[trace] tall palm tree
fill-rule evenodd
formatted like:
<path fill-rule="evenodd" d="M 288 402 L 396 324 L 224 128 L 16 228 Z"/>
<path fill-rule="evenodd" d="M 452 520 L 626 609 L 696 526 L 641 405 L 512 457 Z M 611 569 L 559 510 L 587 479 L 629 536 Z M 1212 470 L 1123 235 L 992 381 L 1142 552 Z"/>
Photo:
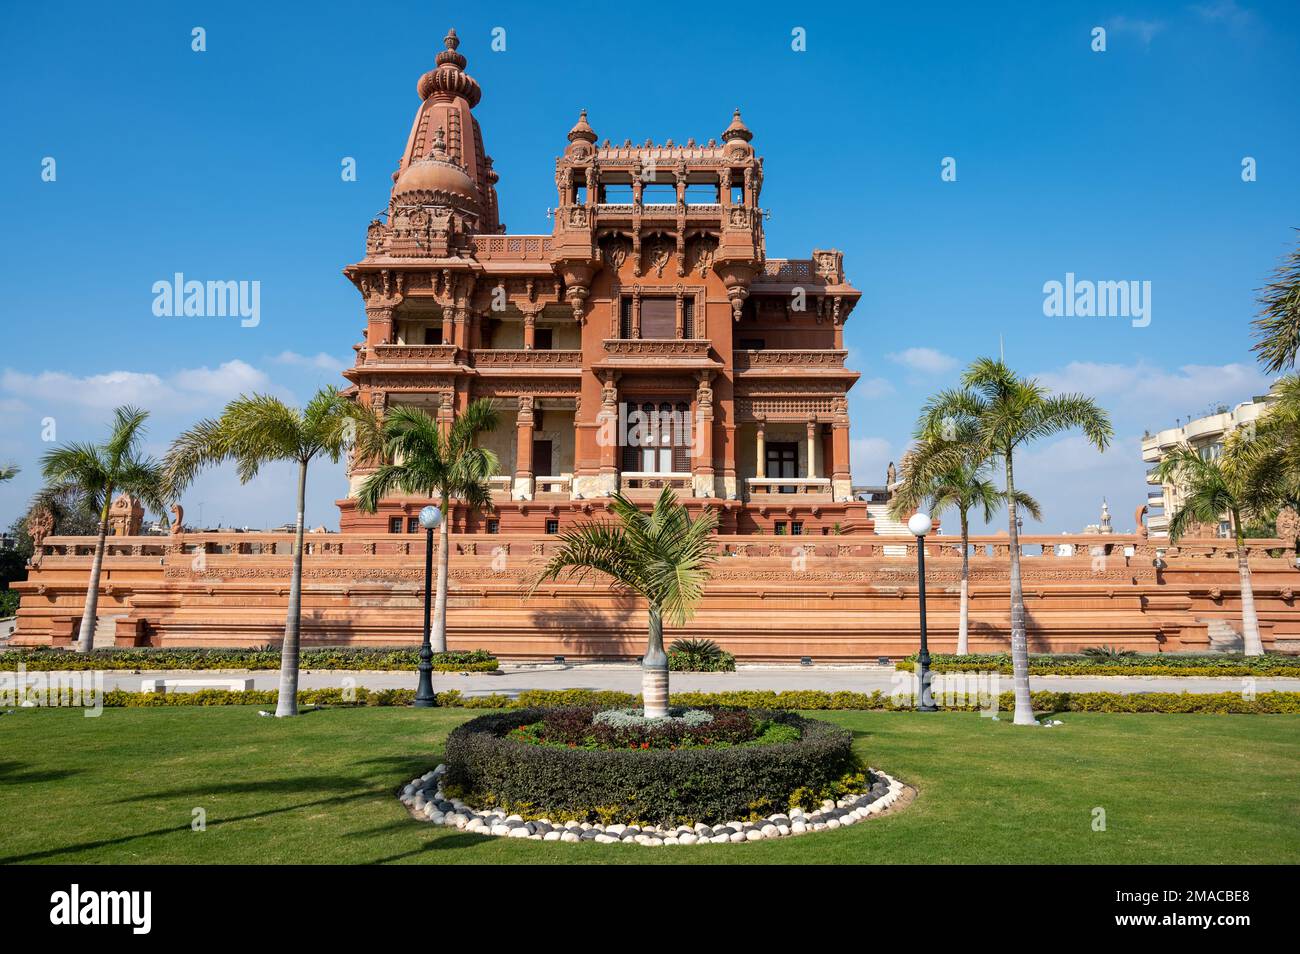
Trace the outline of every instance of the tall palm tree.
<path fill-rule="evenodd" d="M 0 465 L 0 483 L 7 482 L 17 475 L 21 470 L 17 465 L 11 464 L 6 465 Z"/>
<path fill-rule="evenodd" d="M 381 500 L 396 491 L 408 494 L 424 494 L 437 498 L 444 517 L 439 529 L 434 612 L 430 641 L 433 652 L 446 652 L 446 609 L 448 577 L 450 518 L 447 504 L 454 499 L 467 506 L 470 512 L 491 509 L 491 492 L 488 480 L 499 464 L 496 454 L 475 444 L 478 435 L 496 429 L 500 418 L 490 400 L 482 399 L 469 404 L 445 432 L 438 422 L 421 408 L 399 406 L 387 412 L 377 430 L 362 430 L 361 455 L 383 461 L 363 482 L 358 493 L 358 508 L 373 513 Z"/>
<path fill-rule="evenodd" d="M 1195 526 L 1204 523 L 1216 524 L 1226 512 L 1235 539 L 1241 594 L 1244 653 L 1248 656 L 1263 655 L 1263 650 L 1253 596 L 1253 588 L 1245 540 L 1243 519 L 1269 519 L 1270 504 L 1277 499 L 1278 474 L 1269 474 L 1257 458 L 1250 457 L 1241 450 L 1245 436 L 1235 435 L 1226 442 L 1222 455 L 1203 457 L 1199 451 L 1188 445 L 1181 446 L 1168 453 L 1155 470 L 1161 483 L 1173 483 L 1180 487 L 1182 503 L 1169 522 L 1168 531 L 1171 542 L 1176 542 Z"/>
<path fill-rule="evenodd" d="M 588 521 L 563 532 L 556 550 L 535 579 L 532 589 L 563 574 L 580 581 L 595 570 L 608 576 L 615 587 L 646 599 L 648 616 L 648 647 L 642 662 L 643 714 L 650 719 L 668 715 L 668 660 L 663 645 L 663 621 L 680 626 L 692 617 L 716 557 L 712 535 L 717 527 L 717 517 L 708 507 L 693 521 L 686 507 L 677 502 L 671 488 L 665 487 L 648 514 L 619 493 L 611 497 L 611 509 L 618 522 Z"/>
<path fill-rule="evenodd" d="M 1100 452 L 1107 447 L 1114 433 L 1107 413 L 1090 398 L 1081 394 L 1051 395 L 1035 380 L 1022 377 L 1000 360 L 980 358 L 963 371 L 960 388 L 943 391 L 931 399 L 922 411 L 926 429 L 937 434 L 954 427 L 959 435 L 967 435 L 979 455 L 1003 463 L 1005 470 L 1005 489 L 1009 529 L 1010 575 L 1011 647 L 1016 724 L 1035 724 L 1029 688 L 1027 636 L 1020 559 L 1018 498 L 1014 480 L 1014 450 L 1037 439 L 1079 428 Z M 943 470 L 947 463 L 962 458 L 961 446 L 935 448 L 922 462 L 923 469 Z"/>
<path fill-rule="evenodd" d="M 969 653 L 969 517 L 972 510 L 981 513 L 986 524 L 1008 497 L 991 479 L 991 460 L 978 458 L 973 447 L 955 459 L 947 459 L 942 447 L 930 449 L 922 447 L 919 452 L 910 450 L 903 460 L 903 480 L 891 498 L 890 511 L 894 519 L 904 520 L 924 503 L 929 502 L 931 516 L 937 518 L 948 508 L 955 508 L 959 516 L 962 560 L 960 587 L 959 627 L 956 651 L 959 656 Z M 1036 500 L 1028 494 L 1016 491 L 1016 505 L 1025 509 L 1036 520 L 1041 520 L 1041 510 Z M 925 459 L 946 461 L 937 471 L 927 472 L 916 464 Z M 942 437 L 921 432 L 921 444 L 943 441 Z"/>
<path fill-rule="evenodd" d="M 167 503 L 162 470 L 157 460 L 140 453 L 139 446 L 144 436 L 148 412 L 131 406 L 116 408 L 109 438 L 101 444 L 85 442 L 60 445 L 42 456 L 42 472 L 52 495 L 70 497 L 80 496 L 98 512 L 98 534 L 77 642 L 77 651 L 88 652 L 93 646 L 101 572 L 108 528 L 109 511 L 113 497 L 119 490 L 135 497 L 151 510 L 162 513 Z"/>
<path fill-rule="evenodd" d="M 1268 372 L 1273 373 L 1295 365 L 1297 353 L 1300 349 L 1300 244 L 1286 256 L 1273 275 L 1273 279 L 1261 292 L 1258 301 L 1261 307 L 1260 315 L 1254 322 L 1257 341 L 1253 348 Z"/>
<path fill-rule="evenodd" d="M 272 395 L 243 395 L 229 403 L 217 419 L 204 419 L 176 438 L 164 461 L 168 492 L 173 498 L 179 495 L 205 467 L 233 460 L 242 483 L 252 480 L 265 464 L 286 461 L 297 465 L 297 508 L 289 600 L 281 652 L 281 666 L 276 717 L 296 716 L 299 655 L 305 498 L 308 467 L 312 460 L 324 457 L 336 463 L 352 445 L 357 431 L 357 418 L 366 410 L 343 397 L 334 386 L 319 390 L 303 409 L 293 408 Z"/>

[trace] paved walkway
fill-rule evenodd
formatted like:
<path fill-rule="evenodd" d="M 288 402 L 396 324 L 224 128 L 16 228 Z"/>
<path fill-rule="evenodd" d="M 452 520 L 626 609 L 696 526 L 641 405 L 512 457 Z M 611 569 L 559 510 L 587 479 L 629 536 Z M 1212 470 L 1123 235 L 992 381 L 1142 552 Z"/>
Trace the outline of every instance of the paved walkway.
<path fill-rule="evenodd" d="M 674 691 L 719 691 L 745 689 L 790 690 L 799 689 L 889 692 L 909 675 L 880 666 L 754 666 L 743 666 L 733 673 L 672 673 L 671 686 Z M 498 673 L 469 674 L 433 673 L 434 690 L 458 689 L 465 695 L 505 694 L 516 695 L 523 690 L 582 688 L 618 690 L 633 693 L 640 691 L 640 670 L 635 664 L 606 664 L 546 665 L 504 664 Z M 1246 684 L 1241 677 L 1089 677 L 1033 676 L 1030 683 L 1034 690 L 1103 691 L 1126 693 L 1159 692 L 1213 693 L 1242 691 Z M 300 689 L 352 686 L 374 688 L 415 688 L 416 673 L 408 671 L 368 671 L 316 670 L 300 674 Z M 145 673 L 106 671 L 104 688 L 140 691 L 144 679 L 194 679 L 232 677 L 252 677 L 256 690 L 277 688 L 278 671 L 153 671 Z M 1256 677 L 1253 691 L 1300 691 L 1300 678 Z M 1011 690 L 1011 676 L 1002 675 L 998 687 L 1001 691 Z M 935 689 L 941 692 L 945 677 L 936 674 Z"/>

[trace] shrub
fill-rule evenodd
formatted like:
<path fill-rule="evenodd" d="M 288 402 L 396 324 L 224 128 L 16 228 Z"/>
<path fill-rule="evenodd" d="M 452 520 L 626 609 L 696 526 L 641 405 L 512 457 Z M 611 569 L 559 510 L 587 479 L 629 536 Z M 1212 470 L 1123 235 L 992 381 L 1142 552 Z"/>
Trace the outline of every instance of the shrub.
<path fill-rule="evenodd" d="M 1300 676 L 1300 657 L 1270 652 L 1257 658 L 1234 654 L 1134 653 L 1130 655 L 1099 657 L 1082 654 L 1034 654 L 1029 657 L 1031 675 L 1119 675 L 1174 676 Z M 1005 654 L 937 655 L 932 657 L 931 670 L 935 672 L 981 671 L 1008 674 L 1012 672 L 1010 656 Z M 899 671 L 914 671 L 915 655 L 895 663 Z"/>
<path fill-rule="evenodd" d="M 16 615 L 19 607 L 20 597 L 18 592 L 14 590 L 6 588 L 0 590 L 0 619 L 11 617 Z"/>
<path fill-rule="evenodd" d="M 0 652 L 0 670 L 15 670 L 20 663 L 29 671 L 72 670 L 201 670 L 224 669 L 279 670 L 281 653 L 277 646 L 258 649 L 170 647 L 97 649 L 85 654 L 49 648 L 17 649 Z M 299 666 L 303 670 L 415 670 L 419 660 L 419 647 L 337 647 L 302 649 Z M 435 671 L 475 672 L 496 671 L 499 660 L 486 650 L 435 652 L 432 660 Z"/>
<path fill-rule="evenodd" d="M 757 719 L 747 710 L 675 710 L 678 715 L 649 719 L 633 714 L 633 710 L 609 710 L 601 712 L 583 708 L 544 710 L 545 716 L 538 722 L 512 730 L 511 737 L 528 743 L 592 749 L 721 747 L 755 743 L 766 735 L 770 720 Z"/>
<path fill-rule="evenodd" d="M 530 744 L 509 738 L 510 730 L 546 719 L 547 713 L 538 708 L 481 716 L 454 729 L 447 740 L 444 761 L 448 768 L 443 790 L 468 802 L 556 820 L 616 820 L 668 824 L 748 818 L 794 807 L 810 807 L 862 770 L 851 750 L 851 735 L 846 729 L 787 713 L 754 714 L 796 729 L 802 736 L 796 741 L 766 745 L 719 748 L 590 750 Z"/>
<path fill-rule="evenodd" d="M 1137 655 L 1136 650 L 1122 649 L 1107 644 L 1102 646 L 1092 647 L 1087 647 L 1082 650 L 1083 655 L 1090 658 L 1109 660 L 1120 659 Z"/>
<path fill-rule="evenodd" d="M 673 642 L 668 649 L 669 667 L 672 671 L 698 672 L 735 671 L 735 656 L 721 649 L 716 642 L 710 639 L 680 639 Z"/>

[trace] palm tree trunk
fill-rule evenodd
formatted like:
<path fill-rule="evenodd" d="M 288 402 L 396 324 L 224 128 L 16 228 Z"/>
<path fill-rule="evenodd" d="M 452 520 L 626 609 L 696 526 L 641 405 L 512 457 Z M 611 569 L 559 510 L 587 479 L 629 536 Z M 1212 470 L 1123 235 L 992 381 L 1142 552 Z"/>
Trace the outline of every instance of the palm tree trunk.
<path fill-rule="evenodd" d="M 96 547 L 94 553 L 83 613 L 77 640 L 76 650 L 81 653 L 89 652 L 93 648 L 94 634 L 96 629 L 99 588 L 104 553 L 106 548 L 107 525 L 107 503 L 101 517 Z"/>
<path fill-rule="evenodd" d="M 447 651 L 446 633 L 450 518 L 446 496 L 441 500 L 443 516 L 438 532 L 438 542 L 436 588 L 434 615 L 430 638 L 431 648 L 434 653 L 442 653 Z"/>
<path fill-rule="evenodd" d="M 658 608 L 652 605 L 649 609 L 648 620 L 648 644 L 647 651 L 642 661 L 642 684 L 643 710 L 646 718 L 659 718 L 668 715 L 669 682 L 668 659 L 663 647 L 662 619 Z"/>
<path fill-rule="evenodd" d="M 297 512 L 290 591 L 281 656 L 281 668 L 277 704 L 276 717 L 288 717 L 298 715 L 297 696 L 299 675 L 300 622 L 304 536 L 304 521 L 307 462 L 301 460 L 297 501 Z"/>
<path fill-rule="evenodd" d="M 967 513 L 963 509 L 960 514 L 961 520 L 962 562 L 960 585 L 959 629 L 956 652 L 959 655 L 965 655 L 969 653 L 968 634 L 969 606 L 969 545 L 968 540 L 969 534 Z"/>
<path fill-rule="evenodd" d="M 1013 723 L 1017 725 L 1036 725 L 1031 699 L 1029 683 L 1026 622 L 1021 573 L 1019 539 L 1017 521 L 1018 514 L 1014 493 L 1014 485 L 1012 453 L 1009 447 L 1005 456 L 1010 547 L 1010 581 L 1011 647 L 1014 698 L 1015 702 Z"/>
<path fill-rule="evenodd" d="M 1237 539 L 1237 561 L 1240 582 L 1244 652 L 1245 656 L 1260 656 L 1264 654 L 1253 596 L 1253 587 L 1245 541 L 1240 529 L 1240 517 L 1235 511 L 1232 515 Z"/>

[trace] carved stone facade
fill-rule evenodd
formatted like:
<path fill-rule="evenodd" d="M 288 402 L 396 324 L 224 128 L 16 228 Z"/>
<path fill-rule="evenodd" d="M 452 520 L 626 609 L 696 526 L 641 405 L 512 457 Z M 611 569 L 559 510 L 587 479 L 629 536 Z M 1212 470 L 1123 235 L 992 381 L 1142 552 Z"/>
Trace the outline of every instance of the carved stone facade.
<path fill-rule="evenodd" d="M 362 295 L 367 324 L 348 377 L 354 399 L 381 409 L 403 404 L 419 405 L 448 423 L 476 398 L 492 398 L 502 416 L 499 431 L 486 438 L 503 463 L 494 487 L 495 512 L 468 517 L 458 530 L 554 532 L 583 513 L 571 504 L 620 492 L 649 501 L 667 484 L 693 507 L 713 506 L 720 514 L 722 533 L 848 534 L 872 529 L 865 504 L 854 499 L 849 461 L 848 391 L 860 375 L 845 368 L 843 327 L 861 294 L 845 278 L 842 252 L 816 248 L 806 260 L 769 259 L 763 229 L 763 162 L 737 109 L 718 139 L 603 143 L 582 111 L 555 163 L 556 204 L 551 235 L 510 235 L 500 222 L 494 170 L 473 110 L 482 95 L 452 30 L 434 66 L 418 83 L 420 102 L 384 215 L 368 224 L 364 258 L 344 271 Z M 353 496 L 368 470 L 359 465 L 352 470 L 350 497 L 340 501 L 344 531 L 405 532 L 422 500 L 388 499 L 373 516 L 357 512 Z"/>

